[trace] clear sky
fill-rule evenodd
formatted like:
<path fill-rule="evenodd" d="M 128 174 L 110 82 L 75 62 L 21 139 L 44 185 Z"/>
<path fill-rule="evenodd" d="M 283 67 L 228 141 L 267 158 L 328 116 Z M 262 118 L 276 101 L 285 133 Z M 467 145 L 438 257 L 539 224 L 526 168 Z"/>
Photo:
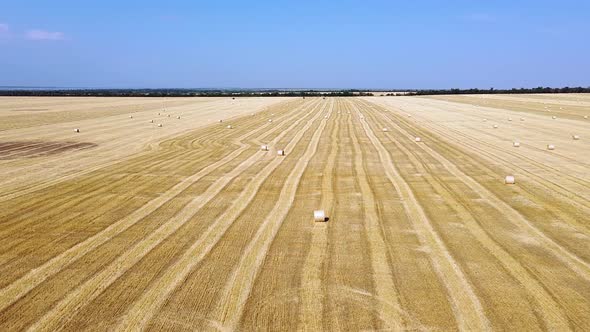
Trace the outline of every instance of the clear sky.
<path fill-rule="evenodd" d="M 496 88 L 550 86 L 590 86 L 590 1 L 466 1 L 441 0 L 419 1 L 320 1 L 181 1 L 177 0 L 151 1 L 104 0 L 100 1 L 27 1 L 5 0 L 0 3 L 0 86 L 121 87 L 154 87 L 325 88 Z"/>

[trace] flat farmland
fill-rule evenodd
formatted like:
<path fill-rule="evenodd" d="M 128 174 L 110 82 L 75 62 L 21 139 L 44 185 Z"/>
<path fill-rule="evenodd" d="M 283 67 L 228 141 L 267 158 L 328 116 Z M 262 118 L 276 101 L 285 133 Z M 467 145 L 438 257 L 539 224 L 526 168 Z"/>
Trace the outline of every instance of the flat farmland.
<path fill-rule="evenodd" d="M 186 331 L 331 330 L 590 330 L 590 118 L 590 95 L 510 95 L 413 97 L 285 98 L 0 98 L 0 331 L 154 330 Z M 313 210 L 325 210 L 328 221 L 314 222 Z M 507 175 L 514 176 L 515 184 L 504 184 Z"/>

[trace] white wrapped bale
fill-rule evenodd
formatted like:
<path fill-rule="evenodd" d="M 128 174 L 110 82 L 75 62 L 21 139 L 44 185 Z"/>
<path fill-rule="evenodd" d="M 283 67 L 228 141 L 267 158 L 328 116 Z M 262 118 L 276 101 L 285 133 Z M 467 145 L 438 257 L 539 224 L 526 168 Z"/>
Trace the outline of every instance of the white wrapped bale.
<path fill-rule="evenodd" d="M 509 175 L 505 177 L 505 184 L 515 184 L 515 177 L 511 175 Z"/>
<path fill-rule="evenodd" d="M 580 138 L 580 136 L 578 135 L 574 135 L 572 136 L 573 140 L 579 140 Z"/>
<path fill-rule="evenodd" d="M 269 149 L 268 145 L 261 145 L 261 150 L 264 151 L 269 151 Z"/>
<path fill-rule="evenodd" d="M 382 131 L 384 132 L 388 132 L 388 128 L 383 128 Z"/>
<path fill-rule="evenodd" d="M 158 124 L 158 127 L 162 127 L 162 124 Z"/>
<path fill-rule="evenodd" d="M 552 119 L 556 119 L 557 117 L 556 116 L 552 116 Z"/>
<path fill-rule="evenodd" d="M 326 221 L 326 217 L 325 212 L 324 210 L 315 210 L 314 213 L 314 221 L 317 222 L 324 222 Z"/>
<path fill-rule="evenodd" d="M 415 137 L 415 142 L 421 142 L 422 141 L 420 137 Z"/>
<path fill-rule="evenodd" d="M 227 129 L 233 129 L 233 126 L 231 125 L 227 125 Z"/>
<path fill-rule="evenodd" d="M 516 141 L 513 142 L 513 147 L 520 147 L 520 142 Z"/>
<path fill-rule="evenodd" d="M 283 150 L 277 150 L 277 155 L 281 156 L 285 156 L 285 151 Z"/>
<path fill-rule="evenodd" d="M 554 150 L 555 148 L 556 147 L 552 144 L 548 144 L 547 146 L 547 150 Z"/>
<path fill-rule="evenodd" d="M 497 129 L 498 127 L 497 123 L 496 125 L 495 123 L 493 126 L 494 129 Z"/>

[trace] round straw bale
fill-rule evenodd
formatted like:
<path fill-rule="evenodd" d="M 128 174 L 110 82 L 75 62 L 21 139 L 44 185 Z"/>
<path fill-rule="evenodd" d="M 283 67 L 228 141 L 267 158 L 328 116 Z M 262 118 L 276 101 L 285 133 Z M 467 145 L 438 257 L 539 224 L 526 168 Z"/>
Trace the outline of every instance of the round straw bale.
<path fill-rule="evenodd" d="M 555 148 L 556 147 L 552 144 L 548 144 L 547 146 L 547 150 L 554 150 Z"/>
<path fill-rule="evenodd" d="M 314 213 L 314 221 L 317 222 L 324 222 L 326 221 L 326 217 L 325 212 L 324 210 L 315 210 Z"/>

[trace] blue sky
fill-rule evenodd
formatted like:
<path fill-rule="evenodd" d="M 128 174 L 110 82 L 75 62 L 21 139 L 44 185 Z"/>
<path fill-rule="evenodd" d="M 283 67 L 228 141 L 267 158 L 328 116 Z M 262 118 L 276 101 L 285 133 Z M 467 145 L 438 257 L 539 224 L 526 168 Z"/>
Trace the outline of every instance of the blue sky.
<path fill-rule="evenodd" d="M 584 1 L 346 1 L 111 1 L 6 1 L 0 4 L 0 86 L 135 87 L 348 88 L 495 88 L 549 86 L 590 86 L 590 1 Z"/>

